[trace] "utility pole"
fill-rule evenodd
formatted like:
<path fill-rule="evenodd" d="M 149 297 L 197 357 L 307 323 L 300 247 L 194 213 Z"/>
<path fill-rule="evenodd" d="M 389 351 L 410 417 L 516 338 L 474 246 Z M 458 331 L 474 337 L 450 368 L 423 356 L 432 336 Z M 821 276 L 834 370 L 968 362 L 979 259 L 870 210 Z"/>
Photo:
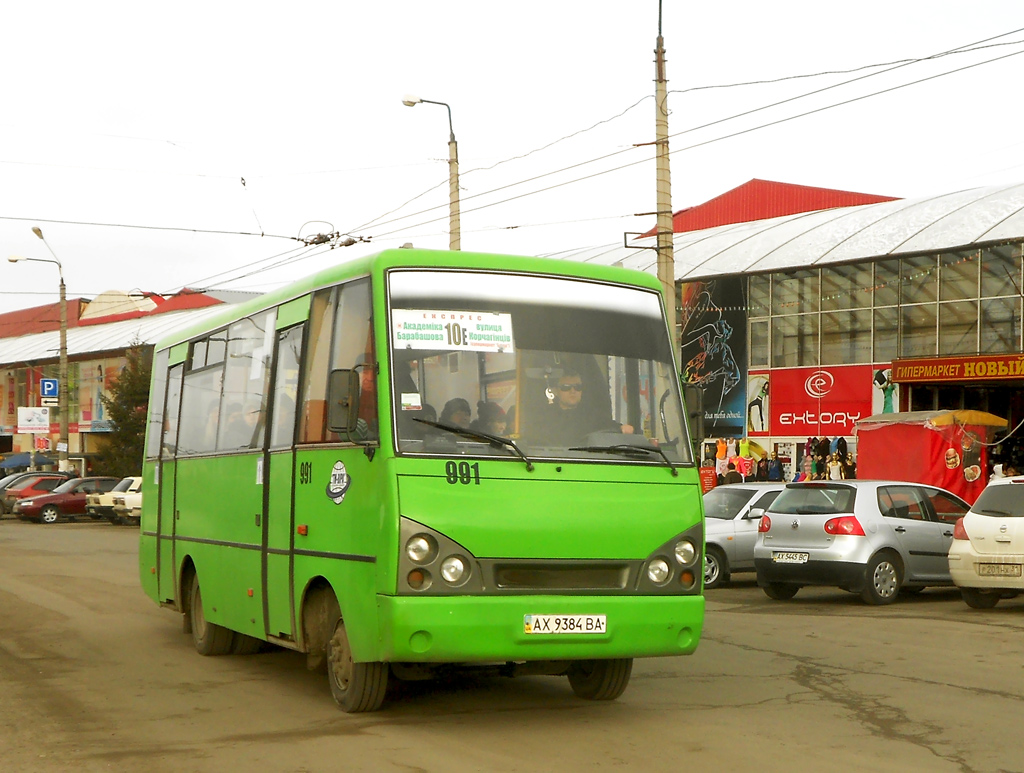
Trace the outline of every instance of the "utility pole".
<path fill-rule="evenodd" d="M 676 298 L 674 268 L 673 215 L 671 200 L 671 189 L 668 130 L 667 83 L 665 60 L 665 52 L 662 33 L 661 4 L 659 0 L 658 33 L 655 52 L 656 76 L 655 104 L 656 108 L 656 190 L 658 274 L 664 297 L 674 357 L 679 365 L 680 337 L 676 330 Z"/>

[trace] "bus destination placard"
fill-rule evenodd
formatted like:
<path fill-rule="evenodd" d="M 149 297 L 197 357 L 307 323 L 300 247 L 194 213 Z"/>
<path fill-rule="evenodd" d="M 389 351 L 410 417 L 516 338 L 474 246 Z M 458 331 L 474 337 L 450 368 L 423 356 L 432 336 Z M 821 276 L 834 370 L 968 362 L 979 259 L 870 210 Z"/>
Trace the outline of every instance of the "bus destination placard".
<path fill-rule="evenodd" d="M 392 313 L 393 347 L 399 349 L 498 352 L 510 353 L 514 351 L 511 314 L 481 312 L 395 309 Z"/>

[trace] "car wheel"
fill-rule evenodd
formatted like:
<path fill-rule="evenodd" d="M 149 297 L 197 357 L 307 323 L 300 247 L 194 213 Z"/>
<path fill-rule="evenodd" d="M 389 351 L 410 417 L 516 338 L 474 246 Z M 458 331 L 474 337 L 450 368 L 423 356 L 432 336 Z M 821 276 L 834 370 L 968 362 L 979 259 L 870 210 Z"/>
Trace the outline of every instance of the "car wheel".
<path fill-rule="evenodd" d="M 234 634 L 231 630 L 210 622 L 205 619 L 202 597 L 198 576 L 193 574 L 191 582 L 189 611 L 188 611 L 193 642 L 196 649 L 201 655 L 207 656 L 224 655 L 230 653 L 234 642 Z"/>
<path fill-rule="evenodd" d="M 611 701 L 621 696 L 629 683 L 633 662 L 632 658 L 618 659 L 577 661 L 573 663 L 567 673 L 571 688 L 578 697 L 589 700 Z"/>
<path fill-rule="evenodd" d="M 705 590 L 716 588 L 729 581 L 729 574 L 727 560 L 724 554 L 719 548 L 712 546 L 708 546 L 705 551 L 704 564 L 704 586 Z"/>
<path fill-rule="evenodd" d="M 48 524 L 56 523 L 59 518 L 60 513 L 58 508 L 54 505 L 47 505 L 41 510 L 40 517 L 41 522 Z"/>
<path fill-rule="evenodd" d="M 763 585 L 763 590 L 768 597 L 774 600 L 788 600 L 793 598 L 801 586 L 790 584 L 774 582 L 770 582 Z"/>
<path fill-rule="evenodd" d="M 901 571 L 893 556 L 887 553 L 881 553 L 874 556 L 869 562 L 866 569 L 865 585 L 861 595 L 863 600 L 867 603 L 875 605 L 883 605 L 893 603 L 896 599 L 900 590 L 902 580 Z"/>
<path fill-rule="evenodd" d="M 961 588 L 961 594 L 964 601 L 968 606 L 974 609 L 989 609 L 994 608 L 1000 599 L 1001 595 L 999 591 L 984 591 L 973 588 Z"/>
<path fill-rule="evenodd" d="M 328 676 L 332 696 L 341 709 L 349 713 L 374 711 L 379 709 L 384 700 L 389 672 L 389 664 L 378 662 L 354 662 L 343 620 L 337 619 L 335 629 L 327 648 Z"/>

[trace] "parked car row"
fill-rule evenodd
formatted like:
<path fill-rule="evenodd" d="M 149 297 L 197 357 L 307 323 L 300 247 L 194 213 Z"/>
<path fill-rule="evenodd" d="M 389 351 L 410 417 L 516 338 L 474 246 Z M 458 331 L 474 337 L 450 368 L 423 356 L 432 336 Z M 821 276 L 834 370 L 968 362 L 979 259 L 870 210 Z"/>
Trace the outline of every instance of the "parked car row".
<path fill-rule="evenodd" d="M 131 477 L 120 479 L 106 476 L 76 477 L 71 473 L 55 472 L 14 473 L 0 479 L 0 508 L 5 513 L 12 513 L 19 519 L 50 523 L 63 519 L 73 521 L 86 516 L 95 519 L 106 518 L 112 523 L 139 522 L 141 511 L 141 477 Z"/>
<path fill-rule="evenodd" d="M 705 589 L 711 589 L 727 582 L 733 572 L 755 570 L 758 584 L 771 599 L 790 600 L 804 586 L 834 586 L 860 595 L 867 604 L 891 604 L 902 593 L 915 593 L 929 586 L 958 586 L 967 605 L 985 609 L 1024 590 L 1024 476 L 992 482 L 972 507 L 952 493 L 936 487 L 906 482 L 857 480 L 790 483 L 733 484 L 714 488 L 705 495 L 706 533 Z"/>

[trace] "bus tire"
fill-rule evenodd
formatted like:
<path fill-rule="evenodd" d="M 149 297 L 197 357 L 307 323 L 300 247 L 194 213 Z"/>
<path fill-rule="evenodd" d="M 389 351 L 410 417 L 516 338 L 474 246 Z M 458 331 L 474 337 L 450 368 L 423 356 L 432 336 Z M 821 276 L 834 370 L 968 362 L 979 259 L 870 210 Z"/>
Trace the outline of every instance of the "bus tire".
<path fill-rule="evenodd" d="M 382 705 L 386 691 L 389 669 L 387 664 L 378 662 L 354 662 L 343 621 L 338 619 L 335 626 L 334 633 L 328 644 L 328 679 L 333 698 L 341 709 L 348 713 L 375 711 Z"/>
<path fill-rule="evenodd" d="M 571 688 L 578 697 L 589 700 L 609 701 L 619 698 L 626 688 L 630 679 L 633 662 L 633 658 L 577 661 L 570 666 L 567 675 Z"/>
<path fill-rule="evenodd" d="M 193 574 L 191 582 L 189 612 L 190 625 L 193 642 L 197 652 L 205 656 L 217 656 L 231 653 L 234 640 L 234 634 L 231 630 L 210 622 L 205 619 L 198 575 Z"/>

